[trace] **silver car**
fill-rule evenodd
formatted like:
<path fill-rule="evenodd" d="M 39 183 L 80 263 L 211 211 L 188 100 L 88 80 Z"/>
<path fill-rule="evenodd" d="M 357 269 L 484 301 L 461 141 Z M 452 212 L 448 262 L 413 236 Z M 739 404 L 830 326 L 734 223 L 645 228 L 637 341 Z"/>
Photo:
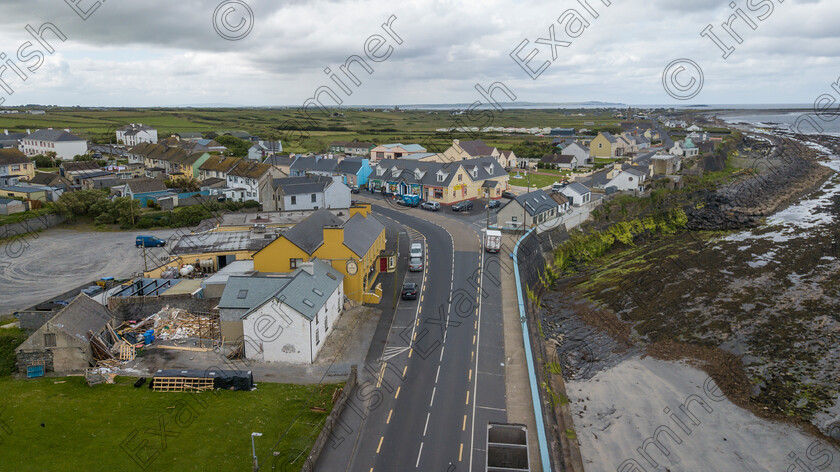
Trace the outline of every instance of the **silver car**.
<path fill-rule="evenodd" d="M 410 257 L 413 258 L 422 258 L 423 256 L 423 245 L 420 243 L 412 243 L 410 246 Z"/>
<path fill-rule="evenodd" d="M 414 257 L 410 259 L 409 266 L 409 271 L 414 272 L 422 271 L 423 269 L 423 263 L 421 258 L 417 257 Z"/>

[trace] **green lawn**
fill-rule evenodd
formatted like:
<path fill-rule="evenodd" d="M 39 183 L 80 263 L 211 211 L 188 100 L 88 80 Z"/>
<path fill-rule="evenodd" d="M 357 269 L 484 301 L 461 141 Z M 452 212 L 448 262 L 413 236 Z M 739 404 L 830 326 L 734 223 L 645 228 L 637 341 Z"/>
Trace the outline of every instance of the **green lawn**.
<path fill-rule="evenodd" d="M 6 377 L 0 379 L 0 469 L 22 471 L 106 470 L 121 471 L 143 471 L 125 450 L 134 451 L 140 463 L 153 458 L 145 470 L 166 471 L 240 471 L 251 469 L 251 432 L 261 432 L 264 436 L 256 438 L 257 452 L 263 469 L 270 470 L 270 450 L 280 438 L 277 448 L 283 458 L 302 456 L 292 466 L 277 463 L 277 470 L 299 470 L 328 413 L 311 412 L 310 405 L 330 407 L 330 399 L 337 385 L 321 387 L 260 383 L 256 391 L 248 392 L 218 391 L 214 393 L 161 393 L 133 386 L 134 378 L 118 377 L 116 384 L 88 387 L 83 377 L 52 378 L 33 380 L 16 380 Z"/>
<path fill-rule="evenodd" d="M 530 180 L 530 187 L 534 188 L 535 187 L 542 188 L 554 184 L 560 177 L 559 175 L 555 176 L 533 174 L 529 174 L 527 179 L 524 174 L 519 174 L 524 178 L 518 179 L 513 177 L 517 174 L 513 171 L 510 175 L 509 184 L 515 186 L 526 187 Z"/>

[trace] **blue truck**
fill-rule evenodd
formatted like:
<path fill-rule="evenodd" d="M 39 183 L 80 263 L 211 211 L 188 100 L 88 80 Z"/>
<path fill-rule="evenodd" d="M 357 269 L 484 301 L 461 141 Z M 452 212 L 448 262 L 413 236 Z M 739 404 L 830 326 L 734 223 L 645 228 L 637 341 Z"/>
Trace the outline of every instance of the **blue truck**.
<path fill-rule="evenodd" d="M 166 245 L 166 241 L 160 238 L 153 236 L 137 236 L 135 243 L 136 247 L 162 247 Z"/>

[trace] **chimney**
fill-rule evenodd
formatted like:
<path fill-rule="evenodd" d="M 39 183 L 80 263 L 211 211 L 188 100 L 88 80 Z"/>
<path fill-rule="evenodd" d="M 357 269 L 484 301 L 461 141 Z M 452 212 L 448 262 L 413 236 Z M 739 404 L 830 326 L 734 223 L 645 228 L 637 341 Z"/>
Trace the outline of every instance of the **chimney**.
<path fill-rule="evenodd" d="M 8 129 L 5 129 L 4 132 L 5 135 L 8 135 L 9 134 Z"/>
<path fill-rule="evenodd" d="M 303 262 L 300 267 L 305 272 L 311 276 L 314 276 L 314 263 L 312 262 Z"/>

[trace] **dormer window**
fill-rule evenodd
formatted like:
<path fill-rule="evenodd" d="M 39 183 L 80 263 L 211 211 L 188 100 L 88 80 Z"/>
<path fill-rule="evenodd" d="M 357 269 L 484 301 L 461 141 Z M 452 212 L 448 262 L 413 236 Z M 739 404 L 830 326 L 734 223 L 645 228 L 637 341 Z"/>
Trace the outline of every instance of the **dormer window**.
<path fill-rule="evenodd" d="M 446 176 L 446 174 L 441 171 L 438 171 L 436 174 L 436 178 L 437 182 L 442 182 L 445 180 Z"/>
<path fill-rule="evenodd" d="M 377 167 L 377 175 L 380 176 L 384 175 L 384 173 L 385 169 L 381 167 Z"/>
<path fill-rule="evenodd" d="M 477 178 L 477 167 L 474 167 L 471 171 L 470 173 L 473 178 Z"/>

